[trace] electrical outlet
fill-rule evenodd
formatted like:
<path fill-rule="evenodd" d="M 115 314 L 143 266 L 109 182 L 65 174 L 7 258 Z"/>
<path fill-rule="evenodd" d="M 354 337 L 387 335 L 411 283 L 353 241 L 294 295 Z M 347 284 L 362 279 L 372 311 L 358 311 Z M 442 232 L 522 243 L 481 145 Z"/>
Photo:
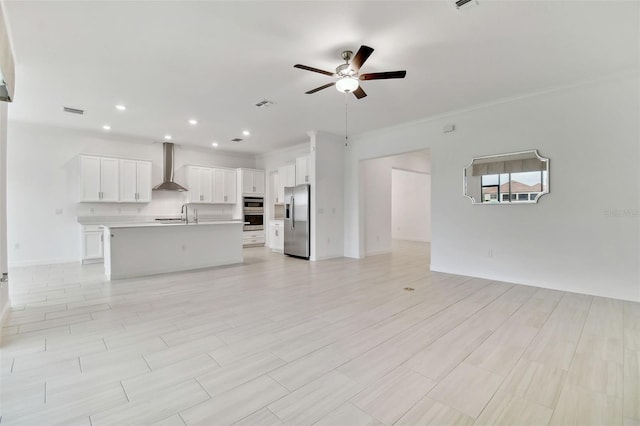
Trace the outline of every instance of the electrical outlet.
<path fill-rule="evenodd" d="M 20 247 L 20 243 L 15 243 L 14 246 L 15 249 L 18 250 L 19 250 L 21 246 Z"/>
<path fill-rule="evenodd" d="M 94 214 L 95 210 L 93 207 L 89 209 L 90 213 L 90 214 Z"/>
<path fill-rule="evenodd" d="M 56 215 L 62 215 L 63 213 L 63 209 L 59 208 L 61 209 L 56 209 L 55 212 Z"/>

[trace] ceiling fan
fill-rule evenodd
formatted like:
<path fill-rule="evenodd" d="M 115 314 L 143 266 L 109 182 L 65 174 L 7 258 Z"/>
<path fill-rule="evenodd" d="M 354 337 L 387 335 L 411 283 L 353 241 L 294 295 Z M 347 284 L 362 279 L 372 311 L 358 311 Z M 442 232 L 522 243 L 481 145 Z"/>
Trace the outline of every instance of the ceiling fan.
<path fill-rule="evenodd" d="M 335 86 L 338 91 L 345 93 L 353 93 L 359 100 L 367 95 L 360 85 L 359 81 L 370 80 L 405 78 L 407 71 L 397 71 L 359 74 L 360 68 L 374 51 L 374 49 L 368 46 L 362 45 L 354 56 L 352 51 L 342 51 L 342 57 L 345 63 L 338 66 L 335 73 L 299 64 L 294 65 L 295 68 L 311 71 L 337 78 L 337 80 L 306 92 L 306 94 L 312 94 L 332 86 Z"/>

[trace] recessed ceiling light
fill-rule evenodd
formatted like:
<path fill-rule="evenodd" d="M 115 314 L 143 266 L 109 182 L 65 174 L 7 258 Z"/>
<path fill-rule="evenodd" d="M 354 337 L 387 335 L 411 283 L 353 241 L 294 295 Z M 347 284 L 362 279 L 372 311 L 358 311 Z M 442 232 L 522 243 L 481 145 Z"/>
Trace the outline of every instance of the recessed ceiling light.
<path fill-rule="evenodd" d="M 191 119 L 187 121 L 190 123 L 188 124 L 195 125 L 197 124 L 197 120 L 193 119 Z"/>
<path fill-rule="evenodd" d="M 109 125 L 104 124 L 102 128 L 105 130 L 111 130 L 111 126 Z"/>
<path fill-rule="evenodd" d="M 212 145 L 214 147 L 218 147 L 219 144 L 217 142 L 213 142 Z"/>
<path fill-rule="evenodd" d="M 164 136 L 164 139 L 167 140 L 171 140 L 172 138 L 172 136 L 167 134 L 167 135 Z"/>
<path fill-rule="evenodd" d="M 251 131 L 245 130 L 241 133 L 245 136 L 250 136 L 251 133 L 249 132 Z"/>
<path fill-rule="evenodd" d="M 121 111 L 122 111 L 126 110 L 126 106 L 124 105 L 119 104 L 115 106 L 115 108 Z"/>

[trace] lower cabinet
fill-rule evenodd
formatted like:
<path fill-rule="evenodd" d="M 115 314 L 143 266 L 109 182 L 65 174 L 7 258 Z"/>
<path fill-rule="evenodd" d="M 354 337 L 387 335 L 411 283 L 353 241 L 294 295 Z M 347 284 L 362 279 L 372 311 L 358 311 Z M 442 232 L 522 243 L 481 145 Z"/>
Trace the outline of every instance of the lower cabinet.
<path fill-rule="evenodd" d="M 82 263 L 99 263 L 104 261 L 104 254 L 103 231 L 102 226 L 96 225 L 86 225 L 82 227 Z"/>
<path fill-rule="evenodd" d="M 283 252 L 284 248 L 284 233 L 283 235 L 284 227 L 284 221 L 271 221 L 269 231 L 270 232 L 269 237 L 270 248 L 275 252 Z"/>
<path fill-rule="evenodd" d="M 263 246 L 265 243 L 265 235 L 264 230 L 259 230 L 255 231 L 243 231 L 243 247 L 259 246 Z"/>

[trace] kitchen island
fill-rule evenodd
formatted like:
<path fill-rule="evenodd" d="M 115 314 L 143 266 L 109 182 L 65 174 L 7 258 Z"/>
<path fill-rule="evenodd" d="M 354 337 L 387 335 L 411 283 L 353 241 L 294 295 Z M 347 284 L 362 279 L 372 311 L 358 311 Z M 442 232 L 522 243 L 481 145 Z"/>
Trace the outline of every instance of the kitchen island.
<path fill-rule="evenodd" d="M 242 243 L 243 221 L 228 220 L 224 221 L 193 223 L 137 223 L 104 225 L 104 259 L 105 273 L 109 279 L 118 279 L 212 267 L 243 262 Z"/>

